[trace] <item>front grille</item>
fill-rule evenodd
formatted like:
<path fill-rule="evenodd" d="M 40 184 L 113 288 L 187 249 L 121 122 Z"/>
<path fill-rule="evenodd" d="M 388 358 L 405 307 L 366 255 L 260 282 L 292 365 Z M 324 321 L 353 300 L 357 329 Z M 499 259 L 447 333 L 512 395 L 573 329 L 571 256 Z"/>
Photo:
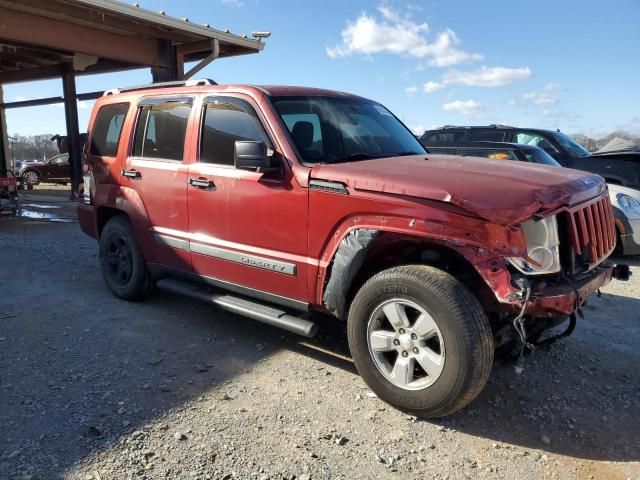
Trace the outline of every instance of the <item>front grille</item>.
<path fill-rule="evenodd" d="M 568 225 L 573 251 L 577 259 L 582 261 L 589 271 L 608 257 L 615 250 L 616 237 L 613 213 L 609 197 L 606 195 L 585 205 L 581 205 L 568 211 Z"/>

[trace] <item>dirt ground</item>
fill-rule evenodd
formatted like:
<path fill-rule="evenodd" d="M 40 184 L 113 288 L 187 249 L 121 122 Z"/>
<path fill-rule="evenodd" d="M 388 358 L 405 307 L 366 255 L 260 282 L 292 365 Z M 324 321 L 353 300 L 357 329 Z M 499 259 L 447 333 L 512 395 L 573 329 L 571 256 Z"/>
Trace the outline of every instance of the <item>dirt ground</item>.
<path fill-rule="evenodd" d="M 318 337 L 310 341 L 194 301 L 161 293 L 142 303 L 129 303 L 113 298 L 105 288 L 98 267 L 96 242 L 80 233 L 72 206 L 60 189 L 39 190 L 25 194 L 25 218 L 0 218 L 0 479 L 257 479 L 383 478 L 488 479 L 640 479 L 640 259 L 626 259 L 635 275 L 630 283 L 613 282 L 587 307 L 574 335 L 555 345 L 551 351 L 526 356 L 521 375 L 512 365 L 496 365 L 485 391 L 469 407 L 449 418 L 437 421 L 421 421 L 395 410 L 373 396 L 355 371 L 346 346 L 344 326 L 336 321 L 323 321 Z"/>

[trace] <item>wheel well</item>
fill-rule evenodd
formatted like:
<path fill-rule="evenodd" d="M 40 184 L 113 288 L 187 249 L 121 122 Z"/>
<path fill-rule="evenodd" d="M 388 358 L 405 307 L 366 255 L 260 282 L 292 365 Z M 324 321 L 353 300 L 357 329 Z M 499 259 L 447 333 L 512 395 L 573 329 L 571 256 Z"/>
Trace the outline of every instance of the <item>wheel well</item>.
<path fill-rule="evenodd" d="M 109 220 L 113 217 L 117 215 L 122 215 L 127 216 L 126 213 L 121 210 L 115 208 L 107 207 L 99 207 L 97 210 L 97 227 L 98 237 L 99 237 L 104 227 Z"/>
<path fill-rule="evenodd" d="M 40 173 L 36 168 L 30 167 L 29 168 L 25 168 L 20 175 L 22 177 L 25 173 L 29 172 L 33 172 L 34 173 L 39 177 L 42 175 Z"/>
<path fill-rule="evenodd" d="M 387 234 L 381 236 L 368 251 L 360 268 L 353 278 L 347 292 L 346 304 L 350 305 L 357 292 L 367 280 L 379 272 L 398 266 L 412 264 L 429 265 L 449 273 L 468 288 L 471 293 L 475 295 L 486 310 L 490 310 L 492 306 L 487 303 L 496 302 L 495 296 L 472 264 L 463 256 L 455 250 L 444 245 L 426 240 L 408 238 L 392 234 Z"/>

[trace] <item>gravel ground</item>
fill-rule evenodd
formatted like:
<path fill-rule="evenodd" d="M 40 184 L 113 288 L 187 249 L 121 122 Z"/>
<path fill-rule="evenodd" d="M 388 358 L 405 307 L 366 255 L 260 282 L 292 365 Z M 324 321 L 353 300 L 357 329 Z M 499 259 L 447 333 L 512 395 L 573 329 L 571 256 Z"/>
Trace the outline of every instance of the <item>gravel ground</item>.
<path fill-rule="evenodd" d="M 0 479 L 119 479 L 194 478 L 312 479 L 319 478 L 498 478 L 511 479 L 572 478 L 640 479 L 640 350 L 640 259 L 630 259 L 635 277 L 628 283 L 613 282 L 587 307 L 574 335 L 546 351 L 526 357 L 521 375 L 512 365 L 496 365 L 485 391 L 467 409 L 441 421 L 421 421 L 396 411 L 373 396 L 357 374 L 349 358 L 343 324 L 323 320 L 318 338 L 309 341 L 209 306 L 166 294 L 157 294 L 144 303 L 133 304 L 114 299 L 104 287 L 97 263 L 95 242 L 81 233 L 76 223 L 53 222 L 32 213 L 31 218 L 0 220 Z M 51 209 L 31 208 L 59 219 L 73 216 L 70 203 L 45 197 Z"/>

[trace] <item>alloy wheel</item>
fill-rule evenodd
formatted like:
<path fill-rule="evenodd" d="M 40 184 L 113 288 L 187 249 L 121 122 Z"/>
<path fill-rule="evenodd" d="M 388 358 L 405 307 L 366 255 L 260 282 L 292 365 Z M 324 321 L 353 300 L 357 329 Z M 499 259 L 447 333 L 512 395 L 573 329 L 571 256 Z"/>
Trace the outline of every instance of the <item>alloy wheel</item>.
<path fill-rule="evenodd" d="M 377 368 L 384 377 L 395 386 L 408 390 L 421 390 L 429 387 L 437 380 L 443 371 L 445 360 L 445 347 L 441 331 L 432 316 L 423 308 L 415 303 L 405 299 L 393 299 L 384 302 L 373 311 L 367 326 L 367 340 L 370 354 Z"/>

